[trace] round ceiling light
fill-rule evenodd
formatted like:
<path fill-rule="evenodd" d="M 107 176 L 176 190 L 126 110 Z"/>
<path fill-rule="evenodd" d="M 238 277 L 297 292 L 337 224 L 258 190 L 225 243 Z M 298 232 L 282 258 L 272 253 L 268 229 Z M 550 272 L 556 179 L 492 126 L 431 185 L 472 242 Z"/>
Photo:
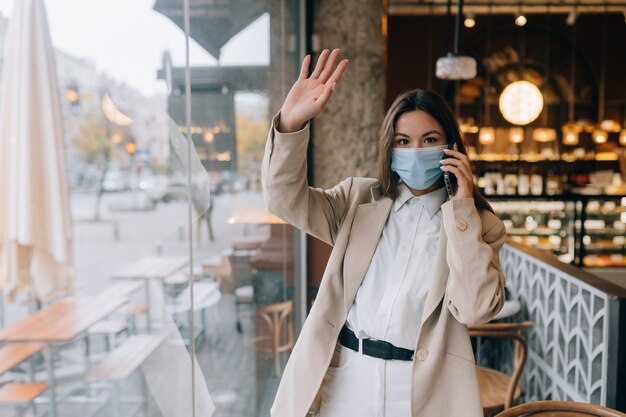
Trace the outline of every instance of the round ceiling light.
<path fill-rule="evenodd" d="M 533 84 L 527 81 L 516 81 L 505 88 L 500 96 L 499 103 L 500 110 L 505 119 L 511 123 L 517 125 L 525 125 L 530 123 L 538 117 L 543 108 L 543 97 L 539 89 Z"/>

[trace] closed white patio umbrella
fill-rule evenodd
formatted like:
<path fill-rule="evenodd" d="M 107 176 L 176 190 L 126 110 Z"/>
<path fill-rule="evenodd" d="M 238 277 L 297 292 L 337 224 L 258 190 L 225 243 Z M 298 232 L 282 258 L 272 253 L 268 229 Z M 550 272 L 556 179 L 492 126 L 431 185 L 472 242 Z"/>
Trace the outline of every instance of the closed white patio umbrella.
<path fill-rule="evenodd" d="M 72 269 L 72 231 L 64 159 L 64 147 L 60 96 L 54 57 L 43 0 L 15 0 L 14 7 L 6 39 L 0 91 L 0 284 L 10 300 L 19 291 L 33 290 L 41 301 L 59 292 L 71 292 L 73 288 Z"/>

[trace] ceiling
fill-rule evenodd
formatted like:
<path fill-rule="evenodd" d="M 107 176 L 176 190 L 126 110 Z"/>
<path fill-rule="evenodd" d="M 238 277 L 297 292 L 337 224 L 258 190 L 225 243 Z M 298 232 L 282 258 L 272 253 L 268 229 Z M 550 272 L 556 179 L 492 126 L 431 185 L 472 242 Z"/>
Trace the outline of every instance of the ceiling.
<path fill-rule="evenodd" d="M 462 3 L 464 13 L 483 14 L 493 13 L 498 14 L 519 13 L 520 11 L 526 14 L 541 13 L 570 13 L 574 8 L 577 13 L 600 13 L 609 12 L 626 13 L 626 0 L 520 0 L 467 0 Z M 389 15 L 414 15 L 445 14 L 447 10 L 447 0 L 388 0 Z M 452 13 L 456 13 L 457 0 L 452 0 Z"/>

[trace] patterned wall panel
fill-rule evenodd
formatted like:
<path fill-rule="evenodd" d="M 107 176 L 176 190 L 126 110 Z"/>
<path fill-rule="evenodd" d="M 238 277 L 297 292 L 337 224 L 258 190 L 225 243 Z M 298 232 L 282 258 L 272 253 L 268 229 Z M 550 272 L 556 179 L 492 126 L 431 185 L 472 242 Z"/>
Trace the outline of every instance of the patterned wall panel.
<path fill-rule="evenodd" d="M 507 279 L 507 286 L 513 299 L 521 300 L 522 310 L 514 320 L 531 320 L 536 327 L 526 334 L 528 342 L 528 358 L 523 375 L 527 401 L 547 399 L 581 401 L 610 406 L 607 402 L 609 327 L 609 298 L 607 294 L 509 245 L 505 245 L 501 252 L 501 266 Z M 511 352 L 513 346 L 491 341 L 480 341 L 480 349 L 483 353 L 479 362 L 494 366 L 510 372 L 512 364 Z M 483 352 L 490 352 L 487 358 Z"/>

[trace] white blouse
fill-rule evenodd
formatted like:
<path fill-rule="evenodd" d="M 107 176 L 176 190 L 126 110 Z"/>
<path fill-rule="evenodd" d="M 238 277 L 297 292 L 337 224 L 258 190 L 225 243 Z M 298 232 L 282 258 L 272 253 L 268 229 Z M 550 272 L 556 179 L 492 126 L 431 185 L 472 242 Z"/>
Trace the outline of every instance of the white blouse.
<path fill-rule="evenodd" d="M 399 194 L 393 206 L 368 269 L 348 314 L 347 321 L 348 326 L 360 338 L 368 338 L 387 341 L 398 347 L 409 349 L 415 349 L 425 302 L 431 283 L 431 270 L 438 246 L 442 215 L 440 207 L 448 198 L 444 187 L 419 197 L 413 195 L 406 185 L 399 183 Z"/>

